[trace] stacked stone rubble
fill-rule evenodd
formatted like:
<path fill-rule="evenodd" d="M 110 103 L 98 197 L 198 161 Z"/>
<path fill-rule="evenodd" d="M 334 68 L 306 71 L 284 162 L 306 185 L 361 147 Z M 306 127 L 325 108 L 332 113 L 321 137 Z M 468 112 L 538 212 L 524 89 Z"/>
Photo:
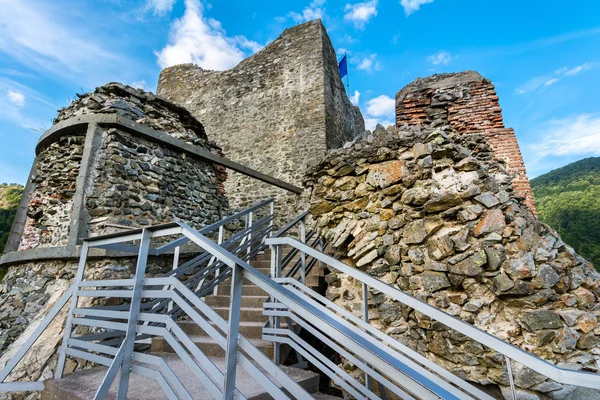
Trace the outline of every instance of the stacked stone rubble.
<path fill-rule="evenodd" d="M 504 161 L 507 170 L 513 177 L 513 187 L 516 193 L 523 197 L 523 202 L 534 214 L 536 213 L 533 196 L 523 160 L 513 128 L 505 128 L 501 109 L 494 85 L 475 71 L 466 71 L 461 73 L 447 74 L 438 74 L 422 79 L 417 79 L 396 94 L 396 123 L 398 127 L 404 124 L 414 125 L 435 126 L 450 125 L 457 134 L 484 134 L 496 158 Z"/>
<path fill-rule="evenodd" d="M 532 216 L 516 194 L 505 166 L 497 160 L 484 134 L 463 135 L 415 126 L 380 132 L 343 149 L 331 151 L 321 163 L 308 173 L 306 183 L 311 189 L 311 210 L 321 231 L 343 262 L 365 271 L 389 284 L 477 327 L 560 366 L 596 372 L 600 358 L 600 328 L 596 319 L 600 314 L 600 274 L 563 242 L 555 231 Z M 503 356 L 390 299 L 378 292 L 370 291 L 369 316 L 372 324 L 460 376 L 482 384 L 496 384 L 505 388 L 509 384 Z M 515 364 L 515 378 L 522 396 L 568 398 L 571 389 L 547 380 L 525 367 Z M 333 271 L 328 277 L 327 297 L 356 314 L 362 314 L 361 283 Z"/>

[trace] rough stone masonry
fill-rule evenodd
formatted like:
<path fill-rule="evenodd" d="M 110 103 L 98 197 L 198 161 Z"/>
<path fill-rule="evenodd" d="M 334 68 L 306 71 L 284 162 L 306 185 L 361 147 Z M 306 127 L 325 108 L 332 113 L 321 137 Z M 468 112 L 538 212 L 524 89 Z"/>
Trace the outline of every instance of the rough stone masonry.
<path fill-rule="evenodd" d="M 81 238 L 167 222 L 178 218 L 196 227 L 201 227 L 222 219 L 229 211 L 223 184 L 228 175 L 223 167 L 187 153 L 172 145 L 174 139 L 222 157 L 221 148 L 209 140 L 202 125 L 186 110 L 151 93 L 116 83 L 110 83 L 81 96 L 68 107 L 60 110 L 53 127 L 42 136 L 36 150 L 37 155 L 19 212 L 12 229 L 8 247 L 0 265 L 8 270 L 0 289 L 0 366 L 5 364 L 30 335 L 47 312 L 69 287 L 77 269 L 78 245 Z M 62 338 L 66 315 L 66 307 L 28 353 L 8 379 L 26 381 L 50 378 L 58 360 L 55 353 Z M 116 279 L 131 278 L 135 272 L 135 257 L 102 250 L 90 252 L 85 279 Z M 161 275 L 172 268 L 172 257 L 152 259 L 148 266 L 149 276 Z M 69 359 L 66 372 L 89 365 L 81 360 Z"/>
<path fill-rule="evenodd" d="M 532 191 L 515 133 L 512 128 L 505 128 L 502 113 L 494 86 L 490 81 L 474 71 L 466 71 L 461 73 L 439 74 L 421 79 L 417 79 L 396 94 L 396 126 L 400 127 L 404 124 L 414 125 L 418 124 L 433 127 L 449 124 L 456 134 L 484 134 L 496 158 L 504 160 L 507 171 L 511 174 L 515 193 L 523 198 L 523 202 L 532 213 L 536 214 Z"/>
<path fill-rule="evenodd" d="M 338 147 L 364 133 L 364 122 L 359 109 L 350 103 L 339 75 L 335 52 L 325 29 L 320 20 L 314 20 L 288 29 L 276 40 L 232 69 L 225 71 L 208 71 L 191 64 L 179 65 L 161 71 L 157 93 L 189 109 L 196 118 L 200 119 L 213 138 L 222 146 L 227 157 L 242 164 L 295 185 L 300 185 L 307 166 L 314 164 L 330 149 Z M 224 185 L 232 208 L 243 208 L 251 203 L 270 197 L 276 197 L 278 224 L 285 223 L 307 207 L 306 198 L 296 196 L 236 173 L 231 173 Z"/>
<path fill-rule="evenodd" d="M 341 149 L 330 151 L 321 163 L 309 172 L 306 183 L 311 189 L 311 211 L 322 234 L 336 251 L 336 257 L 448 313 L 561 367 L 598 372 L 600 357 L 600 328 L 597 320 L 600 315 L 600 274 L 561 240 L 557 233 L 532 215 L 517 195 L 505 163 L 498 162 L 485 134 L 460 135 L 447 125 L 439 128 L 408 126 L 393 131 L 377 130 L 375 135 Z M 370 323 L 459 376 L 486 385 L 499 384 L 507 396 L 508 379 L 503 356 L 427 317 L 372 290 L 368 298 Z M 575 388 L 560 385 L 519 364 L 517 359 L 513 370 L 521 399 L 569 399 Z M 327 297 L 350 311 L 362 316 L 362 285 L 345 275 L 332 271 L 327 277 Z"/>

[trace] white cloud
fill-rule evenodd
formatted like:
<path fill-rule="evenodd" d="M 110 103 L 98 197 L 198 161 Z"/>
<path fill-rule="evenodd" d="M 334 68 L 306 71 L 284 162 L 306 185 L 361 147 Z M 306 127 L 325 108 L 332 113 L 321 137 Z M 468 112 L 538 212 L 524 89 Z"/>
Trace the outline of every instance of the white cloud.
<path fill-rule="evenodd" d="M 380 70 L 381 68 L 381 64 L 377 61 L 376 60 L 376 54 L 372 54 L 368 56 L 363 58 L 359 63 L 357 67 L 358 70 L 364 70 L 370 73 L 374 70 Z"/>
<path fill-rule="evenodd" d="M 146 10 L 152 10 L 154 15 L 162 16 L 167 14 L 171 12 L 176 0 L 147 0 L 146 5 Z"/>
<path fill-rule="evenodd" d="M 395 100 L 385 95 L 381 95 L 377 97 L 372 99 L 367 102 L 367 113 L 371 116 L 375 117 L 388 116 L 393 115 L 395 111 Z"/>
<path fill-rule="evenodd" d="M 419 10 L 421 5 L 429 3 L 431 3 L 435 0 L 401 0 L 400 3 L 404 9 L 405 12 L 407 16 Z"/>
<path fill-rule="evenodd" d="M 385 119 L 369 118 L 365 118 L 365 128 L 368 130 L 372 131 L 376 128 L 377 124 L 381 124 L 382 126 L 386 128 L 391 125 L 394 127 L 395 123 L 389 120 Z"/>
<path fill-rule="evenodd" d="M 448 52 L 444 51 L 441 51 L 435 54 L 434 54 L 427 57 L 427 60 L 434 65 L 448 65 L 452 59 L 452 57 Z"/>
<path fill-rule="evenodd" d="M 354 94 L 350 97 L 350 101 L 351 101 L 353 105 L 358 105 L 359 103 L 360 94 L 362 94 L 359 91 L 355 90 Z"/>
<path fill-rule="evenodd" d="M 345 13 L 344 18 L 345 20 L 353 23 L 356 27 L 363 30 L 365 26 L 371 19 L 377 15 L 377 10 L 378 0 L 373 0 L 367 2 L 352 4 L 346 4 L 344 9 Z"/>
<path fill-rule="evenodd" d="M 9 90 L 7 94 L 8 100 L 14 105 L 18 107 L 23 107 L 25 104 L 25 95 L 22 93 L 16 91 L 10 90 Z"/>
<path fill-rule="evenodd" d="M 587 154 L 596 155 L 600 155 L 600 115 L 583 114 L 571 116 L 563 119 L 554 119 L 542 126 L 543 139 L 531 147 L 536 156 L 540 159 L 546 156 L 558 156 L 581 155 Z"/>
<path fill-rule="evenodd" d="M 72 1 L 65 1 L 59 5 L 54 2 L 42 2 L 30 0 L 8 1 L 0 0 L 0 52 L 10 57 L 11 63 L 31 69 L 46 75 L 50 74 L 78 84 L 91 86 L 107 80 L 109 75 L 112 79 L 119 78 L 127 68 L 135 68 L 134 63 L 127 55 L 117 54 L 107 50 L 108 44 L 102 42 L 108 40 L 106 32 L 95 31 L 87 19 L 82 4 Z"/>
<path fill-rule="evenodd" d="M 205 18 L 203 14 L 203 4 L 198 0 L 185 0 L 185 10 L 184 15 L 173 23 L 171 30 L 169 44 L 157 53 L 158 63 L 162 68 L 183 63 L 194 63 L 205 69 L 220 70 L 228 69 L 236 65 L 251 52 L 257 51 L 261 46 L 257 43 L 249 40 L 242 36 L 228 37 L 220 22 L 210 18 Z"/>
<path fill-rule="evenodd" d="M 515 90 L 519 94 L 523 94 L 534 91 L 543 87 L 546 87 L 558 82 L 560 79 L 576 75 L 583 71 L 594 68 L 600 64 L 592 62 L 588 62 L 572 68 L 567 67 L 563 67 L 550 74 L 532 78 Z"/>
<path fill-rule="evenodd" d="M 568 76 L 572 76 L 577 74 L 585 70 L 593 69 L 592 68 L 596 65 L 593 63 L 589 63 L 589 62 L 575 67 L 571 69 L 567 69 L 564 71 L 564 75 Z"/>
<path fill-rule="evenodd" d="M 131 84 L 132 87 L 140 89 L 147 90 L 147 84 L 145 80 L 141 80 L 133 82 Z"/>
<path fill-rule="evenodd" d="M 321 7 L 325 4 L 325 0 L 313 0 L 301 13 L 291 12 L 287 15 L 290 17 L 296 22 L 299 23 L 308 21 L 316 19 L 322 19 L 325 15 L 325 9 Z"/>

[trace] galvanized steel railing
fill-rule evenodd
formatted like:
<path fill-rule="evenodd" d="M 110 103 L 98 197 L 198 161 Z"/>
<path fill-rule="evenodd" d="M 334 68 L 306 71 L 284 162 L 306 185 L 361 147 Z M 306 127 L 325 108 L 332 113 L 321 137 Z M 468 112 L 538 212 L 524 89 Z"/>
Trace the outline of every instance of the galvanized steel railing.
<path fill-rule="evenodd" d="M 266 243 L 273 248 L 287 246 L 296 249 L 305 255 L 325 264 L 330 268 L 346 274 L 362 284 L 363 288 L 363 320 L 356 318 L 325 298 L 316 295 L 298 282 L 291 279 L 275 279 L 306 300 L 325 307 L 343 318 L 354 326 L 359 327 L 370 334 L 364 337 L 376 338 L 390 349 L 380 351 L 397 351 L 438 375 L 444 380 L 465 390 L 478 398 L 492 398 L 472 386 L 454 376 L 444 369 L 378 330 L 371 327 L 368 323 L 368 296 L 370 287 L 448 327 L 504 355 L 512 391 L 513 397 L 516 398 L 511 365 L 511 360 L 519 363 L 561 384 L 600 389 L 600 374 L 563 369 L 508 343 L 407 294 L 357 269 L 347 265 L 298 240 L 288 237 L 266 239 Z M 268 314 L 280 318 L 290 318 L 308 330 L 307 322 L 299 320 L 294 311 L 274 302 L 266 306 Z M 294 335 L 275 328 L 265 331 L 265 338 L 283 343 L 298 340 Z M 381 383 L 376 377 L 379 372 L 370 367 L 365 374 Z M 441 380 L 435 379 L 434 381 L 441 385 Z M 281 276 L 276 272 L 273 276 Z M 274 268 L 279 269 L 276 263 Z M 362 366 L 369 365 L 363 362 Z M 321 326 L 317 324 L 312 328 Z M 391 389 L 386 383 L 386 388 Z"/>
<path fill-rule="evenodd" d="M 93 328 L 103 330 L 72 339 L 73 323 L 83 321 L 74 317 L 74 310 L 82 311 L 77 306 L 81 294 L 86 293 L 98 297 L 121 297 L 131 299 L 129 303 L 116 306 L 96 307 L 87 311 L 94 314 L 93 319 L 110 321 L 114 315 L 132 314 L 128 321 L 135 325 L 135 310 L 143 315 L 161 313 L 173 319 L 180 317 L 185 311 L 181 305 L 168 296 L 157 296 L 142 303 L 139 296 L 130 296 L 127 289 L 118 288 L 132 284 L 127 280 L 112 280 L 93 282 L 98 285 L 94 291 L 84 290 L 91 283 L 83 281 L 89 247 L 109 249 L 138 254 L 137 272 L 142 271 L 148 256 L 158 256 L 173 252 L 173 271 L 166 274 L 167 279 L 177 280 L 198 298 L 214 293 L 220 284 L 231 276 L 232 269 L 223 261 L 203 250 L 199 255 L 179 264 L 182 247 L 192 240 L 184 235 L 166 244 L 161 244 L 154 248 L 150 248 L 150 239 L 181 234 L 182 228 L 176 223 L 153 227 L 106 235 L 84 240 L 78 270 L 73 284 L 56 303 L 32 334 L 0 372 L 0 392 L 41 391 L 44 387 L 43 382 L 5 382 L 13 370 L 69 301 L 70 309 L 65 330 L 65 338 L 61 346 L 55 378 L 61 379 L 66 357 L 71 350 L 72 340 L 88 343 L 100 341 L 107 348 L 119 346 L 118 361 L 123 353 L 130 353 L 132 342 L 142 340 L 152 336 L 146 331 L 160 324 L 148 319 L 144 320 L 142 329 L 133 334 L 121 329 Z M 245 260 L 249 260 L 264 249 L 264 239 L 273 232 L 274 208 L 274 199 L 269 199 L 199 230 L 195 233 L 213 235 L 221 247 Z M 169 290 L 170 284 L 150 288 L 154 294 Z M 238 228 L 225 231 L 225 227 L 240 221 Z M 131 241 L 139 241 L 140 245 L 131 245 Z"/>

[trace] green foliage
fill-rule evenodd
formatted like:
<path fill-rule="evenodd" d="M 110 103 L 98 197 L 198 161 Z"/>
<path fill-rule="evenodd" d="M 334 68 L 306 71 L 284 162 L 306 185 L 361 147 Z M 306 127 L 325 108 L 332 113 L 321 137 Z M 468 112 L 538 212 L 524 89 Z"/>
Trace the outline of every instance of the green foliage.
<path fill-rule="evenodd" d="M 544 221 L 558 231 L 564 241 L 575 249 L 578 253 L 591 262 L 600 269 L 600 157 L 587 158 L 550 172 L 532 180 L 531 183 L 540 220 Z"/>
<path fill-rule="evenodd" d="M 15 217 L 17 208 L 23 194 L 24 188 L 23 186 L 16 184 L 0 184 L 0 255 L 1 255 L 8 239 L 11 227 Z"/>

